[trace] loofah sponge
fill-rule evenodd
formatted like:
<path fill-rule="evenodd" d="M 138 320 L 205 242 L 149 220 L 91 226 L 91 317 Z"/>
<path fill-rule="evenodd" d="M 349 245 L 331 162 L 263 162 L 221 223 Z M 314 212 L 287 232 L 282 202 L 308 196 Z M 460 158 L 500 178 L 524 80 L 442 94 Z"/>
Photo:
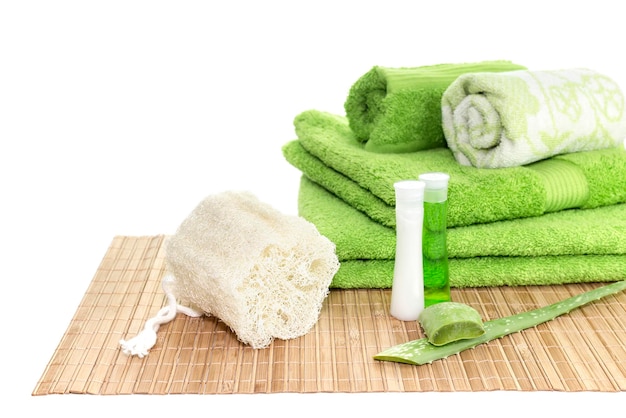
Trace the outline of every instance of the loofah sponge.
<path fill-rule="evenodd" d="M 289 339 L 305 335 L 318 320 L 323 301 L 328 294 L 331 281 L 339 267 L 334 244 L 319 233 L 314 225 L 300 217 L 285 215 L 246 192 L 224 192 L 204 199 L 182 223 L 174 235 L 168 238 L 165 250 L 166 267 L 174 279 L 170 289 L 181 303 L 219 318 L 231 328 L 239 340 L 256 348 L 265 348 L 276 338 Z"/>

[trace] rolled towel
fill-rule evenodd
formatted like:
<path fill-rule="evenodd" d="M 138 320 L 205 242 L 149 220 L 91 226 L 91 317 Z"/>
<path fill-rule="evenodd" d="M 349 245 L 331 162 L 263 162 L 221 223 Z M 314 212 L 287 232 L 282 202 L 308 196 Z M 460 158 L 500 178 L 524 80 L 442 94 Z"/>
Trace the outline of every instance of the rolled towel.
<path fill-rule="evenodd" d="M 411 152 L 420 150 L 447 146 L 441 126 L 441 97 L 445 90 L 459 75 L 470 72 L 509 71 L 526 68 L 508 61 L 485 61 L 475 63 L 445 64 L 417 67 L 391 68 L 376 66 L 360 77 L 351 87 L 344 106 L 350 126 L 358 140 L 365 143 L 365 149 L 372 152 L 387 153 Z"/>
<path fill-rule="evenodd" d="M 443 130 L 447 144 L 460 164 L 480 168 L 498 168 L 520 166 L 561 154 L 610 148 L 620 146 L 626 137 L 626 116 L 624 112 L 624 97 L 618 85 L 608 77 L 588 69 L 570 69 L 554 71 L 535 71 L 521 70 L 498 73 L 484 72 L 461 75 L 447 88 L 442 97 L 442 108 Z"/>

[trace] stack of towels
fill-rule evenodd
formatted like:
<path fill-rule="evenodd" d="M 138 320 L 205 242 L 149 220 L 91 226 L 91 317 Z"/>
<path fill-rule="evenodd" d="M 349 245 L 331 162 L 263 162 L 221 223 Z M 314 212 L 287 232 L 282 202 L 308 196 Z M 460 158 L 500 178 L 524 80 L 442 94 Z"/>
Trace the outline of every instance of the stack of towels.
<path fill-rule="evenodd" d="M 623 94 L 611 78 L 588 69 L 537 71 L 506 61 L 488 61 L 475 63 L 447 64 L 410 68 L 373 68 L 352 84 L 345 102 L 346 116 L 311 109 L 296 116 L 294 123 L 297 138 L 283 145 L 283 156 L 302 173 L 298 200 L 299 214 L 317 227 L 319 232 L 334 242 L 341 266 L 331 282 L 332 288 L 388 288 L 392 285 L 395 253 L 395 193 L 393 185 L 396 181 L 414 179 L 424 172 L 444 172 L 450 175 L 448 194 L 448 244 L 450 282 L 453 287 L 536 285 L 626 280 L 626 118 Z"/>

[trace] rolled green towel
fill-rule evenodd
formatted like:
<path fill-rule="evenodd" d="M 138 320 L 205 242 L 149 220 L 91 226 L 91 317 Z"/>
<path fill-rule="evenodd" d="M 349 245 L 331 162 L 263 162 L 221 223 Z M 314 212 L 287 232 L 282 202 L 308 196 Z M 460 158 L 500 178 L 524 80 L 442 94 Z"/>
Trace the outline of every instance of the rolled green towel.
<path fill-rule="evenodd" d="M 447 147 L 400 154 L 386 154 L 367 152 L 354 136 L 345 117 L 314 110 L 299 113 L 294 122 L 298 139 L 289 142 L 282 148 L 286 160 L 317 183 L 378 222 L 393 227 L 395 223 L 395 198 L 393 183 L 400 180 L 415 179 L 422 173 L 433 171 L 444 171 L 450 175 L 448 195 L 448 226 L 458 226 L 535 216 L 571 208 L 591 208 L 626 202 L 626 151 L 623 147 L 574 153 L 557 156 L 525 166 L 492 170 L 460 165 Z"/>
<path fill-rule="evenodd" d="M 626 203 L 585 210 L 567 210 L 529 218 L 447 229 L 450 280 L 453 287 L 520 285 L 541 285 L 626 280 Z M 340 266 L 330 285 L 335 288 L 388 288 L 392 285 L 395 253 L 395 230 L 374 221 L 306 177 L 302 175 L 298 199 L 299 214 L 316 226 L 320 233 L 335 243 Z"/>
<path fill-rule="evenodd" d="M 485 61 L 474 63 L 448 64 L 416 67 L 390 68 L 376 66 L 359 78 L 351 87 L 344 106 L 350 125 L 357 139 L 365 143 L 365 149 L 372 152 L 389 153 L 409 152 L 437 147 L 446 145 L 441 125 L 441 97 L 445 90 L 459 75 L 470 72 L 498 72 L 525 69 L 525 67 L 506 61 Z"/>
<path fill-rule="evenodd" d="M 626 136 L 626 115 L 624 111 L 624 97 L 618 85 L 609 77 L 588 69 L 569 69 L 554 71 L 534 71 L 522 70 L 498 73 L 482 72 L 461 75 L 447 88 L 442 97 L 443 129 L 448 146 L 460 164 L 482 168 L 497 168 L 521 166 L 557 155 L 576 152 L 610 148 L 622 145 Z"/>

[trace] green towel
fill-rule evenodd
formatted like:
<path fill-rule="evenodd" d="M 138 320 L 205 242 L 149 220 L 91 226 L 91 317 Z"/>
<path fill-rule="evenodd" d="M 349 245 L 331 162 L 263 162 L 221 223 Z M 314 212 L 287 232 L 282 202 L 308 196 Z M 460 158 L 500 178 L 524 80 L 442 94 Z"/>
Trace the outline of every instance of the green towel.
<path fill-rule="evenodd" d="M 395 226 L 395 193 L 392 184 L 399 180 L 416 179 L 421 172 L 442 171 L 450 175 L 448 195 L 448 225 L 452 227 L 542 215 L 546 213 L 573 208 L 592 208 L 626 202 L 626 151 L 622 147 L 568 154 L 554 157 L 527 166 L 498 169 L 483 169 L 459 165 L 448 148 L 439 148 L 410 153 L 394 154 L 371 153 L 364 150 L 363 144 L 356 140 L 345 117 L 314 110 L 299 113 L 294 122 L 298 139 L 283 145 L 283 154 L 287 161 L 310 178 L 378 222 L 391 227 Z"/>
<path fill-rule="evenodd" d="M 376 66 L 363 75 L 351 86 L 344 105 L 346 113 L 357 139 L 365 143 L 365 150 L 386 153 L 408 152 L 437 147 L 446 145 L 442 128 L 441 97 L 445 90 L 459 75 L 470 72 L 492 72 L 519 70 L 525 67 L 506 61 L 485 61 L 476 63 L 448 64 L 406 68 L 389 68 Z"/>
<path fill-rule="evenodd" d="M 568 69 L 555 71 L 534 71 L 522 70 L 498 73 L 482 72 L 461 75 L 447 88 L 442 97 L 442 107 L 443 129 L 448 146 L 460 164 L 483 168 L 498 168 L 525 165 L 557 155 L 621 146 L 626 136 L 626 115 L 624 111 L 624 98 L 618 85 L 608 77 L 588 69 Z"/>
<path fill-rule="evenodd" d="M 585 210 L 567 210 L 535 217 L 448 229 L 447 239 L 450 281 L 453 287 L 500 286 L 505 285 L 542 285 L 572 283 L 613 281 L 626 279 L 626 203 Z M 336 244 L 336 252 L 341 265 L 331 284 L 332 288 L 388 288 L 392 285 L 395 251 L 395 231 L 376 222 L 302 175 L 298 199 L 300 215 L 315 225 L 320 232 Z"/>

